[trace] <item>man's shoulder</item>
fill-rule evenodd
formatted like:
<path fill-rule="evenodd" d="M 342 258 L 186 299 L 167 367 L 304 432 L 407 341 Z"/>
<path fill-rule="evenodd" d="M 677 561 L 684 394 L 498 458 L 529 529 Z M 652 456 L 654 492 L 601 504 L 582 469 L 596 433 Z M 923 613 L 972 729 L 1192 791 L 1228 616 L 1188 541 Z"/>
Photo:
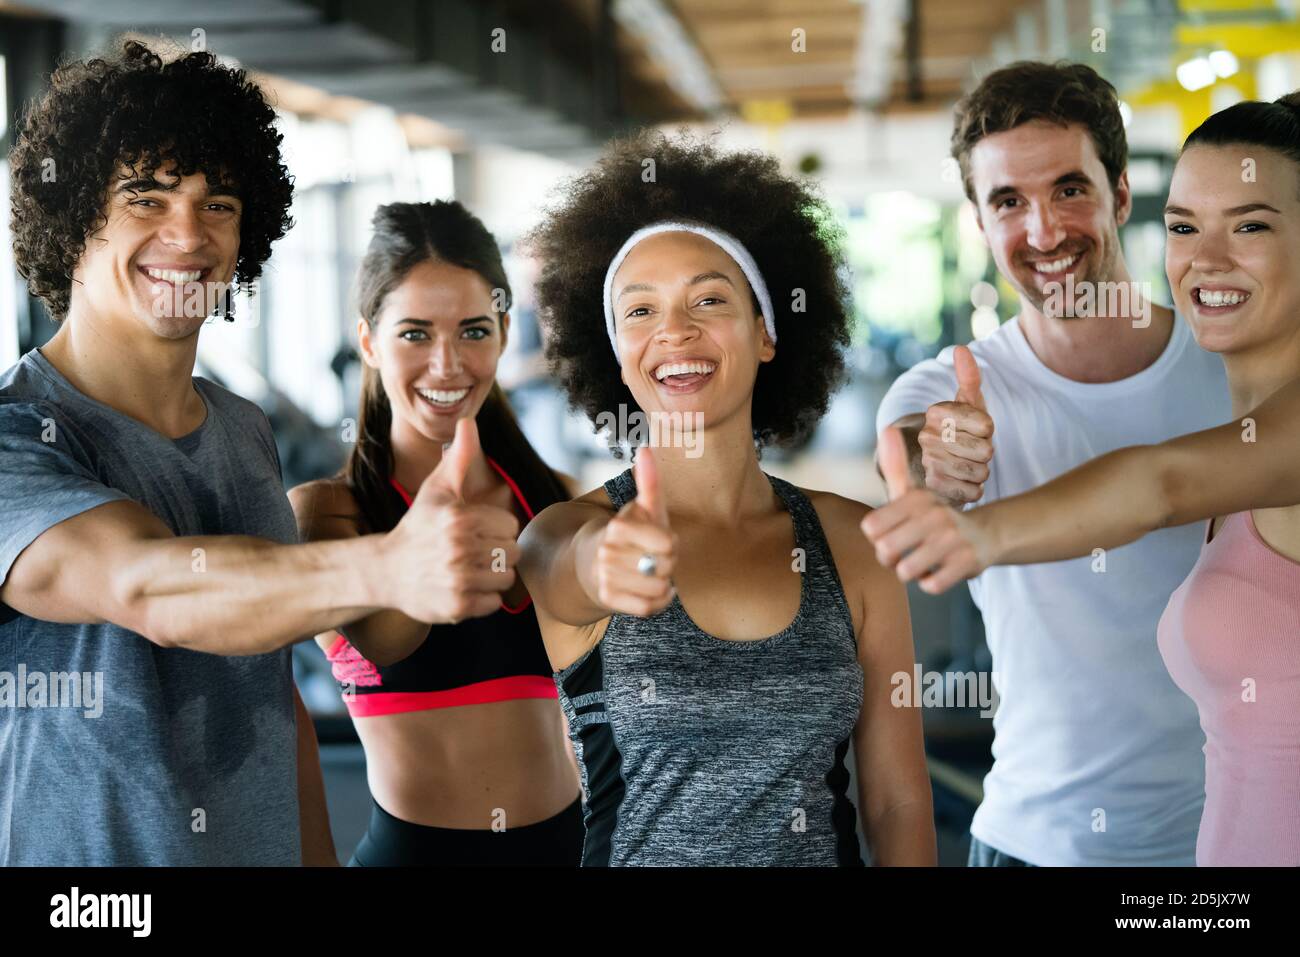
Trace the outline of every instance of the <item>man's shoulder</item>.
<path fill-rule="evenodd" d="M 0 431 L 11 435 L 43 430 L 54 420 L 62 421 L 58 404 L 51 384 L 32 363 L 30 354 L 0 373 Z"/>
<path fill-rule="evenodd" d="M 40 397 L 0 393 L 0 430 L 8 431 L 57 417 L 57 407 L 52 401 Z"/>
<path fill-rule="evenodd" d="M 1167 400 L 1164 404 L 1165 413 L 1181 432 L 1195 431 L 1224 423 L 1232 417 L 1231 397 L 1223 357 L 1217 353 L 1201 348 L 1184 319 L 1176 316 L 1175 321 L 1183 328 L 1174 331 L 1182 340 L 1180 349 L 1166 369 L 1157 388 Z"/>
<path fill-rule="evenodd" d="M 1015 360 L 1015 336 L 1020 335 L 1017 325 L 1017 319 L 1013 317 L 988 335 L 965 343 L 983 372 L 984 368 L 996 369 Z M 944 347 L 935 357 L 925 359 L 903 372 L 896 381 L 902 381 L 909 378 L 916 379 L 934 375 L 953 376 L 955 344 Z"/>
<path fill-rule="evenodd" d="M 985 336 L 971 340 L 966 346 L 981 367 L 997 368 L 1016 360 L 1019 355 L 1017 348 L 1017 340 L 1023 338 L 1018 316 L 1013 316 Z M 953 367 L 955 346 L 948 346 L 936 358 L 949 369 Z"/>
<path fill-rule="evenodd" d="M 258 404 L 205 378 L 196 376 L 194 380 L 195 385 L 208 401 L 209 405 L 229 427 L 223 431 L 238 442 L 250 442 L 256 440 L 266 447 L 278 464 L 278 453 L 275 447 L 275 437 L 268 415 Z"/>
<path fill-rule="evenodd" d="M 934 403 L 952 399 L 957 389 L 954 355 L 955 346 L 947 346 L 934 357 L 925 359 L 900 374 L 890 386 L 877 411 L 878 429 L 890 424 L 904 416 L 921 412 Z M 988 335 L 967 344 L 980 370 L 984 388 L 1016 379 L 1014 366 L 1019 361 L 1014 337 L 1020 334 L 1013 318 Z"/>
<path fill-rule="evenodd" d="M 265 412 L 258 404 L 210 380 L 197 375 L 193 379 L 195 386 L 221 416 L 262 423 L 268 421 Z"/>
<path fill-rule="evenodd" d="M 1175 311 L 1174 316 L 1175 326 L 1173 334 L 1180 341 L 1181 347 L 1175 358 L 1175 368 L 1179 371 L 1188 371 L 1198 376 L 1204 376 L 1207 372 L 1215 378 L 1226 382 L 1226 372 L 1223 360 L 1219 354 L 1200 347 L 1186 319 Z"/>
<path fill-rule="evenodd" d="M 0 404 L 16 406 L 21 404 L 50 403 L 53 399 L 53 385 L 41 371 L 33 356 L 37 350 L 33 350 L 0 373 Z"/>

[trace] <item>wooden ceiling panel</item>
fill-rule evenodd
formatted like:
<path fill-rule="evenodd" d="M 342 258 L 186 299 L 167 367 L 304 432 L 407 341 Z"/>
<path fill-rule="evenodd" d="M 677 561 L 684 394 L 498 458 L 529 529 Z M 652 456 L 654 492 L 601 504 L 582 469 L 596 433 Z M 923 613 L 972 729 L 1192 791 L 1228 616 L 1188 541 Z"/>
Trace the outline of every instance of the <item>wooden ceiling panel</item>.
<path fill-rule="evenodd" d="M 867 7 L 859 0 L 660 0 L 677 18 L 710 68 L 730 107 L 739 113 L 748 100 L 772 100 L 788 103 L 794 116 L 822 116 L 855 108 L 850 91 L 856 75 L 859 43 Z M 976 61 L 988 55 L 994 37 L 1013 28 L 1016 11 L 1026 8 L 1042 11 L 1041 0 L 912 0 L 919 17 L 920 91 L 908 83 L 904 49 L 900 50 L 884 110 L 946 108 L 959 94 Z M 677 108 L 689 112 L 692 107 L 671 91 L 664 65 L 655 62 L 636 39 L 620 33 L 620 47 L 627 69 L 649 85 L 658 84 Z M 791 50 L 792 30 L 803 29 L 804 53 Z M 592 3 L 596 0 L 568 0 L 573 3 Z"/>

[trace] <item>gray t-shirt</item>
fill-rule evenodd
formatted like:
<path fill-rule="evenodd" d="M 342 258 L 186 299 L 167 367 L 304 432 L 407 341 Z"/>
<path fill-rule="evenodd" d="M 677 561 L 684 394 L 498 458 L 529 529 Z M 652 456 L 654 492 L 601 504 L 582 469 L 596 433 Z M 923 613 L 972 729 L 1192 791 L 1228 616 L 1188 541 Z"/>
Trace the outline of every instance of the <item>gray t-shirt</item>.
<path fill-rule="evenodd" d="M 298 865 L 301 861 L 291 657 L 288 648 L 262 655 L 230 657 L 162 647 L 113 624 L 59 624 L 33 619 L 0 604 L 0 865 Z M 200 377 L 193 380 L 208 409 L 200 428 L 174 441 L 76 390 L 36 349 L 0 375 L 0 585 L 23 550 L 47 529 L 89 509 L 117 500 L 134 500 L 155 514 L 179 536 L 243 534 L 285 543 L 297 542 L 296 522 L 281 485 L 279 461 L 268 421 L 258 407 Z M 192 566 L 200 575 L 204 556 L 199 553 Z"/>

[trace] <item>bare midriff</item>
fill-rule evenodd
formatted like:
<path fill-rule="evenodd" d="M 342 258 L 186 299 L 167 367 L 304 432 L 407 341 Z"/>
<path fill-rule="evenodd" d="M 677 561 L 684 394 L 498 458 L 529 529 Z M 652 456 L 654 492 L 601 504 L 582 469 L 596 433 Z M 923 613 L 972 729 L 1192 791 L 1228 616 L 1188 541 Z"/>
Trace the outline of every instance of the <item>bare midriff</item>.
<path fill-rule="evenodd" d="M 393 816 L 412 823 L 446 828 L 483 829 L 531 825 L 558 814 L 579 796 L 579 783 L 565 732 L 564 716 L 556 699 L 519 699 L 353 719 L 366 753 L 368 782 L 376 802 Z"/>

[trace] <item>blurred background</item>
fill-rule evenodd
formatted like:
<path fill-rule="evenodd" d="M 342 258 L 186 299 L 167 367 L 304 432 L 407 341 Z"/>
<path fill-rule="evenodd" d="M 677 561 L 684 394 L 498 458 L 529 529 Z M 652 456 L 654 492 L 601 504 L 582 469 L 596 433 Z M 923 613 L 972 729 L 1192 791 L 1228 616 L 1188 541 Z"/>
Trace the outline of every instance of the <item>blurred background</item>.
<path fill-rule="evenodd" d="M 876 404 L 897 374 L 948 345 L 986 335 L 1017 311 L 1017 296 L 995 273 L 948 153 L 952 106 L 985 72 L 1014 60 L 1066 58 L 1086 62 L 1117 85 L 1128 125 L 1135 213 L 1120 234 L 1134 280 L 1149 282 L 1166 304 L 1161 211 L 1177 146 L 1208 115 L 1241 99 L 1271 99 L 1300 86 L 1300 0 L 384 0 L 22 0 L 0 0 L 0 153 L 7 155 L 23 104 L 43 91 L 58 60 L 103 49 L 123 34 L 185 50 L 206 49 L 253 72 L 279 111 L 287 165 L 295 178 L 294 229 L 278 244 L 253 297 L 239 296 L 234 324 L 215 323 L 200 337 L 200 373 L 261 404 L 273 423 L 288 486 L 336 471 L 346 454 L 344 423 L 356 415 L 359 371 L 352 286 L 375 206 L 395 200 L 458 199 L 484 220 L 501 244 L 516 296 L 510 345 L 499 374 L 531 441 L 548 462 L 593 487 L 625 467 L 547 379 L 530 289 L 536 266 L 516 251 L 517 240 L 537 222 L 552 186 L 590 165 L 607 137 L 643 124 L 717 131 L 725 146 L 767 149 L 788 168 L 818 180 L 847 232 L 855 312 L 851 376 L 810 442 L 798 450 L 764 452 L 764 468 L 803 486 L 828 489 L 874 504 L 884 497 L 872 464 Z M 990 761 L 991 721 L 974 708 L 924 709 L 942 863 L 964 864 L 969 823 Z M 369 807 L 363 755 L 319 648 L 307 641 L 294 650 L 301 694 L 316 718 L 338 851 L 345 861 L 364 828 Z M 938 599 L 911 592 L 917 660 L 925 672 L 987 672 L 990 667 L 978 613 L 964 588 Z M 5 199 L 0 217 L 0 369 L 49 338 L 55 328 L 13 270 Z M 8 164 L 0 159 L 0 192 L 8 196 Z"/>

